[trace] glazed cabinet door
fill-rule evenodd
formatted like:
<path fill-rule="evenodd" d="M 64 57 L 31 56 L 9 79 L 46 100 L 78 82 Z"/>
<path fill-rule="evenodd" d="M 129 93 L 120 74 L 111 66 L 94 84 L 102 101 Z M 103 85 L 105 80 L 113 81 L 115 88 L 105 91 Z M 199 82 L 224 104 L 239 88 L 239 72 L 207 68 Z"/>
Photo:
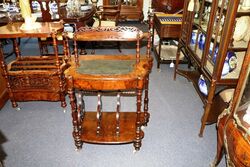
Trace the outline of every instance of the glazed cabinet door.
<path fill-rule="evenodd" d="M 217 105 L 218 101 L 223 101 L 226 107 L 232 98 L 233 94 L 231 90 L 235 88 L 239 80 L 239 75 L 244 61 L 247 55 L 247 51 L 250 34 L 250 7 L 246 6 L 245 0 L 185 0 L 184 5 L 182 28 L 178 48 L 176 59 L 177 61 L 179 59 L 180 55 L 179 51 L 182 51 L 186 56 L 189 61 L 189 67 L 192 66 L 192 70 L 183 68 L 178 66 L 178 61 L 176 62 L 174 79 L 178 73 L 192 81 L 194 86 L 204 105 L 204 114 L 202 118 L 202 125 L 200 131 L 200 135 L 201 137 L 206 123 L 209 124 L 216 122 L 217 119 L 211 119 L 211 122 L 209 118 L 212 114 L 215 118 L 218 116 L 216 112 L 221 105 Z"/>
<path fill-rule="evenodd" d="M 143 10 L 143 0 L 120 0 L 122 1 L 121 12 L 121 19 L 124 20 L 128 20 L 126 21 L 133 20 L 138 20 L 142 21 L 143 19 L 144 18 L 142 8 Z M 103 4 L 106 5 L 115 5 L 117 2 L 117 0 L 103 0 Z"/>
<path fill-rule="evenodd" d="M 240 71 L 245 54 L 246 56 L 247 45 L 250 37 L 246 34 L 249 34 L 250 22 L 249 16 L 250 12 L 249 10 L 243 10 L 240 3 L 240 0 L 203 0 L 195 5 L 193 13 L 191 14 L 192 26 L 191 38 L 188 45 L 190 50 L 193 54 L 193 59 L 197 62 L 199 67 L 205 72 L 210 81 L 212 78 L 217 80 L 219 82 L 228 82 L 227 79 L 231 79 L 235 83 L 239 76 Z"/>

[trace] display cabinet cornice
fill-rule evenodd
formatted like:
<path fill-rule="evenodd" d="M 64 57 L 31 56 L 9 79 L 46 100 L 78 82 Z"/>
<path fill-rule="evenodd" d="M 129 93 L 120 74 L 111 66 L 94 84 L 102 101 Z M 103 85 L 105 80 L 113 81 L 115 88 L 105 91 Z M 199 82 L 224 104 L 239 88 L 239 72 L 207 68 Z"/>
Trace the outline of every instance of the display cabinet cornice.
<path fill-rule="evenodd" d="M 122 0 L 121 11 L 120 15 L 121 19 L 130 20 L 137 20 L 142 21 L 144 17 L 143 14 L 143 0 L 131 0 L 133 1 L 126 0 Z M 116 4 L 116 0 L 103 0 L 103 5 L 114 5 Z"/>
<path fill-rule="evenodd" d="M 250 10 L 244 10 L 240 8 L 240 0 L 215 0 L 211 1 L 205 0 L 194 0 L 194 8 L 191 7 L 192 0 L 185 0 L 184 5 L 182 29 L 177 52 L 174 78 L 176 79 L 176 75 L 179 74 L 189 79 L 193 84 L 204 104 L 204 113 L 202 117 L 199 136 L 202 136 L 206 124 L 210 124 L 216 122 L 219 113 L 224 110 L 223 104 L 226 108 L 233 94 L 232 88 L 235 88 L 238 82 L 239 73 L 242 67 L 243 60 L 246 56 L 246 52 L 248 47 L 249 38 L 247 34 L 249 34 L 250 14 Z M 178 66 L 179 62 L 180 52 L 183 52 L 189 61 L 189 67 L 193 66 L 191 70 Z M 245 23 L 249 21 L 249 25 Z M 224 95 L 227 95 L 226 100 Z M 219 100 L 223 103 L 218 103 Z"/>

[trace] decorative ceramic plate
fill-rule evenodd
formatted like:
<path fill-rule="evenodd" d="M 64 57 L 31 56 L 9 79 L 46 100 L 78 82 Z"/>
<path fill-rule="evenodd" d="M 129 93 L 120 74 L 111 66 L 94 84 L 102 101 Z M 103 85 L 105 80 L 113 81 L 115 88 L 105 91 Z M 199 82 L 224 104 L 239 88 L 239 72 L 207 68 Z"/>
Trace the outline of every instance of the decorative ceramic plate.
<path fill-rule="evenodd" d="M 208 94 L 208 89 L 207 84 L 203 76 L 204 75 L 200 75 L 200 77 L 198 81 L 198 86 L 201 92 L 202 93 L 207 96 Z"/>
<path fill-rule="evenodd" d="M 84 11 L 89 10 L 93 7 L 90 5 L 82 5 L 80 9 L 82 10 L 80 11 Z"/>

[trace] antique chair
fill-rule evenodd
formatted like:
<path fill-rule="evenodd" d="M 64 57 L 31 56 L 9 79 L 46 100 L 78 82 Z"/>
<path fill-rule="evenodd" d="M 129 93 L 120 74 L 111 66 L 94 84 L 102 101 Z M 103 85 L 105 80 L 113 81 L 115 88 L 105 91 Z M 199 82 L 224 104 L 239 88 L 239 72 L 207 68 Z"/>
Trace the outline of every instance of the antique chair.
<path fill-rule="evenodd" d="M 59 21 L 61 20 L 60 15 L 60 0 L 52 0 L 54 1 L 48 0 L 29 0 L 30 2 L 31 12 L 33 13 L 37 13 L 41 12 L 41 18 L 37 21 L 46 22 L 52 22 Z M 38 38 L 39 46 L 41 55 L 48 55 L 49 53 L 48 47 L 50 44 L 51 46 L 53 42 L 52 38 Z M 57 37 L 58 43 L 58 45 L 63 45 L 63 40 L 62 33 L 58 33 Z M 68 33 L 72 36 L 74 35 L 72 33 Z M 61 54 L 63 53 L 58 53 Z"/>
<path fill-rule="evenodd" d="M 96 13 L 97 19 L 94 23 L 93 27 L 102 26 L 117 26 L 120 18 L 121 4 L 121 0 L 117 0 L 116 5 L 105 5 L 99 6 L 97 7 L 97 11 Z"/>
<path fill-rule="evenodd" d="M 142 139 L 144 134 L 140 127 L 147 124 L 149 120 L 148 105 L 148 92 L 149 76 L 152 66 L 153 60 L 150 54 L 150 33 L 144 33 L 135 27 L 123 27 L 118 26 L 114 27 L 97 27 L 93 28 L 87 27 L 82 27 L 75 32 L 74 37 L 74 42 L 75 50 L 77 50 L 77 41 L 118 41 L 131 43 L 134 47 L 134 52 L 127 55 L 78 55 L 76 51 L 73 59 L 71 57 L 71 66 L 65 73 L 70 101 L 72 111 L 73 127 L 73 135 L 77 149 L 82 147 L 83 142 L 98 144 L 118 144 L 133 143 L 136 152 L 140 149 Z M 121 111 L 121 96 L 125 96 L 126 94 L 136 99 L 136 110 L 127 112 Z M 102 111 L 102 99 L 103 95 L 116 96 L 116 106 L 113 112 Z M 86 111 L 83 96 L 93 95 L 97 95 L 97 107 L 96 111 Z M 143 37 L 147 37 L 147 46 L 146 55 L 141 55 L 140 50 Z M 142 98 L 143 91 L 144 93 L 144 108 L 141 112 Z"/>
<path fill-rule="evenodd" d="M 112 27 L 117 26 L 120 18 L 121 4 L 121 0 L 117 0 L 116 3 L 116 5 L 106 5 L 98 6 L 97 9 L 95 22 L 94 21 L 93 27 L 103 26 L 107 26 Z M 120 45 L 120 43 L 118 40 L 117 45 L 118 49 L 121 53 Z M 93 45 L 93 49 L 92 54 L 94 54 L 94 46 L 96 46 L 96 42 L 93 42 L 92 45 Z M 101 42 L 97 43 L 100 44 L 100 43 Z"/>

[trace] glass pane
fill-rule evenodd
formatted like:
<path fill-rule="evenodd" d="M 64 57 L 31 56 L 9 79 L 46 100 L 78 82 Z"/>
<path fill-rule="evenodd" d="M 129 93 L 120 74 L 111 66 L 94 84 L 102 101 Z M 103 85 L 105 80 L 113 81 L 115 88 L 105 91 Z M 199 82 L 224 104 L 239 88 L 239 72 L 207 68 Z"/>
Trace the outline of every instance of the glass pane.
<path fill-rule="evenodd" d="M 244 106 L 249 106 L 250 102 L 250 77 L 249 75 L 245 86 L 245 87 L 242 97 L 239 104 L 239 108 L 242 108 Z"/>
<path fill-rule="evenodd" d="M 110 5 L 116 5 L 116 1 L 118 0 L 110 0 Z"/>
<path fill-rule="evenodd" d="M 122 0 L 122 4 L 125 5 L 132 6 L 136 6 L 137 4 L 137 0 Z"/>
<path fill-rule="evenodd" d="M 205 66 L 212 75 L 214 68 L 214 67 L 219 58 L 223 55 L 219 55 L 218 51 L 221 38 L 221 35 L 224 24 L 225 12 L 223 9 L 227 6 L 229 2 L 227 1 L 221 1 L 218 5 L 218 9 L 216 10 L 214 18 L 210 18 L 210 24 L 213 25 L 210 29 L 212 33 L 212 36 L 209 43 L 209 51 L 207 56 L 206 54 L 206 59 Z M 224 76 L 234 70 L 230 70 L 228 61 L 225 61 L 225 64 L 222 72 L 222 76 Z M 232 60 L 236 57 L 234 52 L 229 52 L 227 53 L 228 57 L 232 57 L 233 58 L 229 60 Z M 210 12 L 209 8 L 208 7 L 208 12 Z M 212 3 L 216 3 L 216 0 L 215 2 Z"/>
<path fill-rule="evenodd" d="M 201 62 L 202 57 L 202 53 L 205 45 L 206 34 L 205 33 L 206 29 L 203 29 L 203 25 L 204 7 L 204 2 L 206 1 L 202 1 L 199 3 L 200 4 L 195 6 L 199 8 L 198 9 L 194 9 L 194 15 L 193 26 L 193 30 L 191 36 L 190 45 L 189 45 L 190 47 L 196 55 L 196 59 L 197 57 Z"/>
<path fill-rule="evenodd" d="M 249 132 L 250 128 L 250 81 L 249 68 L 248 71 L 248 75 L 246 76 L 246 80 L 245 85 L 242 86 L 243 91 L 242 94 L 241 99 L 240 97 L 239 105 L 236 111 L 234 116 L 239 125 L 245 129 Z"/>

